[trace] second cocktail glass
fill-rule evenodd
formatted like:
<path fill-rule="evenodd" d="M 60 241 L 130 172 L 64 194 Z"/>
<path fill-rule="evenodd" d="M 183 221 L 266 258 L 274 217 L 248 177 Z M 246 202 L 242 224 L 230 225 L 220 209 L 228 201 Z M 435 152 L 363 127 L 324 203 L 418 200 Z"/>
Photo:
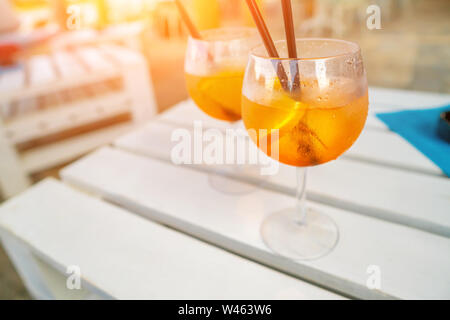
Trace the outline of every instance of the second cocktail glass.
<path fill-rule="evenodd" d="M 185 72 L 187 87 L 190 96 L 199 108 L 211 117 L 221 120 L 233 122 L 241 119 L 241 91 L 244 74 L 248 59 L 248 55 L 251 49 L 258 44 L 258 35 L 256 30 L 251 28 L 221 28 L 202 31 L 202 39 L 195 39 L 189 36 L 185 62 Z"/>
<path fill-rule="evenodd" d="M 256 29 L 243 27 L 233 27 L 207 30 L 201 33 L 202 39 L 189 38 L 185 60 L 185 74 L 188 92 L 193 101 L 203 112 L 216 119 L 229 122 L 231 127 L 237 128 L 236 121 L 241 120 L 241 95 L 243 79 L 250 50 L 261 42 Z M 210 175 L 209 179 L 212 186 L 221 191 L 229 193 L 246 193 L 254 188 L 247 186 L 243 188 L 241 184 L 231 182 L 218 175 Z M 243 165 L 228 167 L 229 174 L 240 174 L 244 170 L 252 171 L 252 175 L 258 171 L 256 166 Z M 226 171 L 222 166 L 222 173 Z"/>

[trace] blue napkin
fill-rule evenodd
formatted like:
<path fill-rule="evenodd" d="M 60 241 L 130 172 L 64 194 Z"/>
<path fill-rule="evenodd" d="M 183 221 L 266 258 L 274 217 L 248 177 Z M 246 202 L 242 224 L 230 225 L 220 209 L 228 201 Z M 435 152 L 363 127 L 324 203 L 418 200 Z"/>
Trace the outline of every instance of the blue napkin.
<path fill-rule="evenodd" d="M 441 138 L 437 132 L 439 117 L 441 113 L 450 109 L 450 105 L 438 108 L 415 110 L 408 110 L 396 112 L 382 113 L 377 113 L 376 116 L 380 119 L 393 131 L 400 135 L 437 165 L 446 175 L 450 177 L 450 144 Z"/>

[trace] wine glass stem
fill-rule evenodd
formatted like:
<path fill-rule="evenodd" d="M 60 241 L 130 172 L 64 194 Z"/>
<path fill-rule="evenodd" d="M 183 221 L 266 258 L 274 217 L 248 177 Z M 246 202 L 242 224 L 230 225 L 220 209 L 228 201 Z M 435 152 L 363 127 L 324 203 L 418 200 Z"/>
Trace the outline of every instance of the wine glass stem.
<path fill-rule="evenodd" d="M 307 171 L 307 167 L 297 167 L 296 170 L 297 184 L 296 197 L 296 201 L 297 219 L 297 223 L 301 224 L 305 223 L 306 213 L 306 191 Z"/>

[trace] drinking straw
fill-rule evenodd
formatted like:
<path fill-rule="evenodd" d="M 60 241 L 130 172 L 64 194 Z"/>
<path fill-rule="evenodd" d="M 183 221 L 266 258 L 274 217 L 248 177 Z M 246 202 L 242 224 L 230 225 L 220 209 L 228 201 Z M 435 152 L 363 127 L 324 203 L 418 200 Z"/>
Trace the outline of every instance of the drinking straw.
<path fill-rule="evenodd" d="M 263 41 L 263 43 L 268 53 L 269 57 L 275 58 L 279 58 L 279 56 L 271 36 L 268 30 L 264 20 L 255 0 L 245 0 L 248 6 L 259 33 Z M 289 91 L 288 79 L 284 69 L 280 61 L 276 61 L 276 69 L 277 75 L 284 90 Z"/>
<path fill-rule="evenodd" d="M 291 0 L 281 0 L 282 6 L 283 15 L 285 27 L 286 38 L 288 50 L 288 54 L 289 58 L 296 59 L 297 55 L 296 43 L 292 13 Z M 297 125 L 304 132 L 308 133 L 306 142 L 305 143 L 309 146 L 313 145 L 312 138 L 315 138 L 325 149 L 326 146 L 319 137 L 314 131 L 310 129 L 306 123 L 307 119 L 308 110 L 306 109 L 300 121 Z M 292 77 L 291 94 L 299 97 L 298 95 L 300 91 L 300 80 L 299 71 L 298 67 L 297 60 L 290 61 L 290 66 L 291 72 L 294 76 Z M 315 159 L 316 157 L 314 148 L 311 147 L 310 155 L 311 159 Z"/>
<path fill-rule="evenodd" d="M 256 0 L 246 0 L 248 6 L 267 51 L 270 57 L 279 58 L 277 51 L 263 18 L 255 1 Z M 295 44 L 295 37 L 293 29 L 292 15 L 292 11 L 289 4 L 283 5 L 283 12 L 286 12 L 287 22 L 286 34 L 288 38 L 288 51 L 290 50 L 290 54 L 296 54 Z M 326 148 L 326 146 L 314 131 L 310 129 L 306 123 L 307 109 L 297 126 L 300 131 L 308 135 L 310 139 L 312 137 L 319 141 L 324 148 Z M 289 88 L 287 76 L 283 67 L 279 61 L 276 61 L 277 65 L 277 75 L 284 90 L 293 93 Z M 315 153 L 313 149 L 310 156 L 314 159 L 315 157 Z M 292 49 L 289 49 L 290 45 Z M 298 77 L 298 71 L 296 75 Z M 284 9 L 286 5 L 286 10 Z"/>
<path fill-rule="evenodd" d="M 297 59 L 296 41 L 293 21 L 291 1 L 289 0 L 281 0 L 282 4 L 282 8 L 285 27 L 286 38 L 287 42 L 288 54 L 289 58 Z M 295 91 L 301 87 L 299 85 L 300 83 L 298 65 L 296 61 L 291 61 L 290 63 L 291 71 L 293 75 L 292 80 L 291 91 Z"/>
<path fill-rule="evenodd" d="M 290 0 L 281 0 L 282 4 L 283 17 L 284 19 L 286 37 L 287 41 L 288 51 L 289 58 L 297 58 L 297 54 L 295 40 L 295 35 L 293 22 L 291 2 Z"/>
<path fill-rule="evenodd" d="M 187 28 L 192 38 L 198 39 L 202 39 L 202 38 L 199 32 L 190 18 L 188 14 L 180 0 L 175 0 L 175 2 L 178 8 L 181 17 Z"/>

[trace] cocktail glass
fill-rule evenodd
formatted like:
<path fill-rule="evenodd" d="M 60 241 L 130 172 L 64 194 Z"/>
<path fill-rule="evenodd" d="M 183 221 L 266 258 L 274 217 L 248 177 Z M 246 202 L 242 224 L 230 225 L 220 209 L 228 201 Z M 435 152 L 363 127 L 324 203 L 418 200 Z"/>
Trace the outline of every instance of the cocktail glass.
<path fill-rule="evenodd" d="M 335 159 L 348 149 L 359 136 L 364 126 L 368 111 L 368 93 L 366 77 L 359 46 L 351 42 L 329 39 L 296 39 L 296 45 L 300 58 L 296 59 L 268 57 L 263 46 L 256 47 L 251 52 L 244 79 L 242 101 L 242 118 L 252 140 L 267 154 L 280 162 L 297 168 L 297 189 L 295 206 L 272 214 L 265 219 L 261 227 L 262 238 L 267 246 L 280 255 L 296 260 L 317 258 L 330 252 L 338 242 L 339 234 L 338 227 L 329 216 L 308 206 L 306 202 L 306 185 L 307 167 L 319 165 Z M 277 41 L 275 45 L 281 57 L 288 57 L 286 41 Z M 282 68 L 287 77 L 287 84 L 282 85 L 279 79 Z"/>
<path fill-rule="evenodd" d="M 250 50 L 259 44 L 260 40 L 256 29 L 244 27 L 232 27 L 207 30 L 202 32 L 202 40 L 189 37 L 185 61 L 185 73 L 187 88 L 190 96 L 197 106 L 208 115 L 216 119 L 230 122 L 230 128 L 239 129 L 237 121 L 241 119 L 241 96 L 243 79 L 248 60 Z M 254 186 L 235 183 L 219 174 L 209 174 L 209 181 L 214 188 L 223 192 L 239 194 L 254 190 Z M 224 166 L 213 171 L 229 175 L 235 175 L 239 176 L 244 174 L 251 175 L 259 174 L 258 165 L 240 164 L 242 165 Z"/>

